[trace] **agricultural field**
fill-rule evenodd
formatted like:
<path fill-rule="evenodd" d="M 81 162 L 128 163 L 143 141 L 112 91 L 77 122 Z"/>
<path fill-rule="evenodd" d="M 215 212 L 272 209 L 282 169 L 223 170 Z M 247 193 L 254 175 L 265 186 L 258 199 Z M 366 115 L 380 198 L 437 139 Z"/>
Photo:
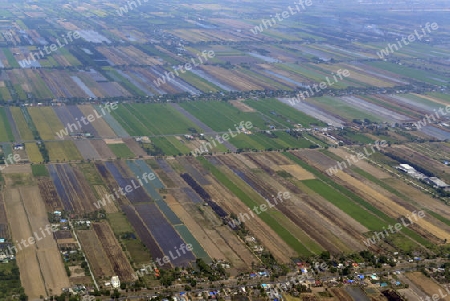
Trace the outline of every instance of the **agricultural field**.
<path fill-rule="evenodd" d="M 240 287 L 272 282 L 287 301 L 315 300 L 376 301 L 397 300 L 397 292 L 413 300 L 433 294 L 449 283 L 450 203 L 450 128 L 449 105 L 450 46 L 448 1 L 317 1 L 285 16 L 292 4 L 281 0 L 253 1 L 192 1 L 188 4 L 157 0 L 153 4 L 74 1 L 67 5 L 46 0 L 23 3 L 2 3 L 0 45 L 0 140 L 2 163 L 0 175 L 0 252 L 12 244 L 17 247 L 15 256 L 0 264 L 0 300 L 65 299 L 56 295 L 82 284 L 101 298 L 137 298 L 145 286 L 150 294 L 171 300 L 181 292 L 209 292 L 204 298 L 224 299 L 213 292 L 238 286 L 239 292 L 230 291 L 231 299 L 281 299 L 272 289 L 242 292 Z M 312 289 L 306 293 L 300 284 L 284 289 L 281 282 L 289 272 L 301 276 L 319 262 L 330 267 L 304 281 Z M 429 28 L 433 22 L 440 26 L 409 45 L 403 42 L 416 30 Z M 55 232 L 20 249 L 19 242 L 42 232 L 50 224 Z M 44 46 L 70 39 L 61 48 L 45 53 Z M 122 287 L 112 294 L 111 276 L 119 276 Z M 401 171 L 398 164 L 408 164 L 422 174 Z M 20 162 L 6 166 L 6 157 L 19 154 Z M 384 139 L 387 146 L 366 154 L 367 150 Z M 169 256 L 156 268 L 141 268 Z M 405 226 L 419 211 L 425 215 Z M 80 37 L 72 39 L 64 35 L 79 33 Z M 369 281 L 376 272 L 381 281 Z M 105 113 L 105 105 L 118 107 Z M 389 233 L 394 224 L 403 227 Z M 362 282 L 358 272 L 367 276 Z M 177 253 L 180 246 L 187 252 Z"/>
<path fill-rule="evenodd" d="M 82 160 L 83 158 L 78 150 L 75 145 L 73 141 L 50 141 L 45 143 L 49 153 L 50 161 L 55 162 L 62 162 L 75 161 Z"/>
<path fill-rule="evenodd" d="M 12 134 L 11 126 L 9 123 L 5 110 L 5 108 L 1 107 L 0 108 L 0 142 L 12 142 L 14 139 L 13 132 Z"/>
<path fill-rule="evenodd" d="M 37 144 L 33 142 L 29 143 L 25 143 L 25 149 L 28 156 L 29 161 L 32 163 L 42 163 L 45 161 L 44 160 Z"/>
<path fill-rule="evenodd" d="M 135 156 L 135 154 L 128 148 L 126 144 L 122 143 L 120 144 L 109 144 L 108 146 L 117 158 L 134 158 Z"/>
<path fill-rule="evenodd" d="M 29 113 L 40 134 L 40 135 L 43 140 L 53 140 L 56 138 L 56 134 L 64 128 L 62 124 L 51 107 L 39 107 L 33 108 L 31 107 L 27 109 Z"/>
<path fill-rule="evenodd" d="M 26 141 L 29 140 L 34 140 L 32 129 L 27 122 L 21 110 L 21 108 L 15 107 L 10 107 L 9 109 L 12 115 L 18 131 L 20 135 L 21 139 Z"/>

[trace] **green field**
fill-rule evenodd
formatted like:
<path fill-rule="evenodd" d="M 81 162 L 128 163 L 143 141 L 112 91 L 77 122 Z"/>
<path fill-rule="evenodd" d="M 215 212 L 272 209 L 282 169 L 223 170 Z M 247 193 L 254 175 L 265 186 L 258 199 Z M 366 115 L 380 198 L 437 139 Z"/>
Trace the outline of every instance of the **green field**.
<path fill-rule="evenodd" d="M 13 260 L 6 263 L 0 263 L 0 273 L 1 277 L 0 286 L 0 300 L 20 300 L 18 299 L 13 299 L 12 296 L 15 295 L 20 295 L 22 300 L 26 300 L 23 287 L 21 285 L 19 268 L 18 267 L 15 260 Z"/>
<path fill-rule="evenodd" d="M 300 111 L 294 109 L 290 106 L 280 102 L 280 101 L 270 98 L 272 99 L 250 100 L 245 101 L 245 103 L 274 120 L 283 125 L 287 127 L 291 127 L 297 124 L 301 124 L 304 126 L 314 125 L 317 126 L 326 126 L 326 124 Z"/>
<path fill-rule="evenodd" d="M 12 133 L 11 127 L 9 123 L 6 115 L 4 107 L 0 107 L 0 142 L 12 142 L 14 141 L 14 137 Z"/>
<path fill-rule="evenodd" d="M 32 166 L 31 164 L 32 172 L 33 176 L 36 177 L 48 177 L 49 175 L 49 173 L 45 165 L 41 164 L 33 164 Z"/>
<path fill-rule="evenodd" d="M 402 76 L 407 79 L 410 78 L 419 81 L 435 85 L 442 85 L 448 82 L 448 78 L 442 75 L 435 73 L 431 71 L 421 70 L 402 65 L 395 64 L 390 62 L 378 61 L 372 62 L 367 62 L 368 65 L 384 70 L 392 72 Z"/>
<path fill-rule="evenodd" d="M 179 105 L 201 121 L 210 127 L 215 131 L 228 131 L 228 129 L 235 131 L 241 121 L 247 122 L 248 121 L 252 122 L 253 126 L 262 129 L 266 129 L 269 125 L 273 123 L 271 120 L 265 120 L 261 114 L 257 112 L 243 112 L 227 102 L 211 101 L 206 102 L 202 101 L 198 101 L 194 102 L 182 103 Z"/>
<path fill-rule="evenodd" d="M 129 111 L 133 115 L 148 129 L 155 135 L 178 134 L 184 134 L 191 133 L 190 128 L 198 132 L 200 129 L 186 117 L 177 111 L 175 108 L 168 104 L 135 104 L 131 105 L 127 104 L 122 106 Z M 121 109 L 119 105 L 117 112 Z"/>
<path fill-rule="evenodd" d="M 135 238 L 126 235 L 135 232 L 126 217 L 121 211 L 116 213 L 111 213 L 107 215 L 107 218 L 115 235 L 120 238 L 120 242 L 124 245 L 127 251 L 129 252 L 132 259 L 132 263 L 139 265 L 151 262 L 151 255 L 141 241 L 135 235 Z"/>
<path fill-rule="evenodd" d="M 331 179 L 325 176 L 320 172 L 303 161 L 291 153 L 283 153 L 287 157 L 308 171 L 314 174 L 323 184 L 328 186 L 334 190 L 334 196 L 329 189 L 320 190 L 324 187 L 322 184 L 317 184 L 314 182 L 303 181 L 307 185 L 311 185 L 313 190 L 317 189 L 316 193 L 321 194 L 331 202 L 334 202 L 336 197 L 336 192 L 343 196 L 338 198 L 346 197 L 346 202 L 350 202 L 351 206 L 357 206 L 369 212 L 376 217 L 376 220 L 372 219 L 368 221 L 362 221 L 360 215 L 362 211 L 350 216 L 372 231 L 380 231 L 383 227 L 387 227 L 390 225 L 395 225 L 398 221 L 395 219 L 390 217 L 380 210 L 347 188 L 338 184 Z M 410 238 L 414 240 L 416 244 L 415 247 L 421 244 L 432 250 L 434 246 L 430 242 L 409 228 L 403 228 L 400 232 L 409 237 L 403 237 L 396 246 L 405 251 L 409 251 L 411 244 L 408 240 Z M 345 210 L 350 210 L 348 203 L 338 202 L 336 206 L 340 208 L 345 212 Z M 377 219 L 379 221 L 377 225 L 374 224 Z"/>
<path fill-rule="evenodd" d="M 120 144 L 108 144 L 108 146 L 117 158 L 133 158 L 137 156 L 130 150 L 126 144 L 122 143 Z"/>

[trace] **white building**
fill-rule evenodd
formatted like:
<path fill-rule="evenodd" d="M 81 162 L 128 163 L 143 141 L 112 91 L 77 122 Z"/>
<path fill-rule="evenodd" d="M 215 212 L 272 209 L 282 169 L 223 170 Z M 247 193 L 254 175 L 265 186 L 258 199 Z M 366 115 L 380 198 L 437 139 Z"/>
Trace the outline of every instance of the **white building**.
<path fill-rule="evenodd" d="M 120 281 L 118 276 L 112 276 L 111 280 L 111 284 L 113 288 L 120 288 Z"/>

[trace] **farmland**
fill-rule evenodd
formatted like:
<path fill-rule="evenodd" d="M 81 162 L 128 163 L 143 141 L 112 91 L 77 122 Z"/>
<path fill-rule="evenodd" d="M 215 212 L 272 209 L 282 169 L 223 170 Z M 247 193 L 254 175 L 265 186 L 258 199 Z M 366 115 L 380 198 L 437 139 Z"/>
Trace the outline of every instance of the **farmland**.
<path fill-rule="evenodd" d="M 7 116 L 4 110 L 4 108 L 0 108 L 0 142 L 6 142 L 13 141 L 14 139 L 11 129 L 11 127 L 8 121 Z"/>
<path fill-rule="evenodd" d="M 448 1 L 316 1 L 287 16 L 290 1 L 191 1 L 187 4 L 170 1 L 137 2 L 73 1 L 69 4 L 46 0 L 20 3 L 2 2 L 0 46 L 0 251 L 16 246 L 15 258 L 1 255 L 0 298 L 28 300 L 76 298 L 130 298 L 175 299 L 334 300 L 396 300 L 395 293 L 413 300 L 438 291 L 441 284 L 449 283 L 450 203 L 450 147 L 449 84 L 450 67 Z M 440 26 L 406 45 L 415 30 L 430 28 Z M 122 286 L 113 292 L 111 276 L 118 276 Z M 306 277 L 290 286 L 286 275 Z M 43 235 L 50 224 L 54 232 L 39 240 L 35 235 Z M 30 237 L 36 239 L 26 247 L 20 243 Z M 64 290 L 78 295 L 57 297 Z M 318 273 L 312 264 L 327 265 Z M 51 48 L 67 39 L 56 51 Z M 8 162 L 15 154 L 19 162 Z M 419 211 L 425 215 L 413 220 Z"/>

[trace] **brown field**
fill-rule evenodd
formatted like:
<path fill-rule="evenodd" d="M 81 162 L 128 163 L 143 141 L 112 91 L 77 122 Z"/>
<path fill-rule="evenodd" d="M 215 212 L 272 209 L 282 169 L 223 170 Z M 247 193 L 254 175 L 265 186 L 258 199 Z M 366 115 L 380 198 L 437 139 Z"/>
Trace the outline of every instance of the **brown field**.
<path fill-rule="evenodd" d="M 124 138 L 123 140 L 124 142 L 134 154 L 138 157 L 144 157 L 148 155 L 146 153 L 134 139 L 134 138 L 129 137 L 131 138 Z"/>
<path fill-rule="evenodd" d="M 401 193 L 410 198 L 413 203 L 417 203 L 420 208 L 426 208 L 434 212 L 443 216 L 450 216 L 450 207 L 442 202 L 422 192 L 417 188 L 410 185 L 399 179 L 392 178 L 394 179 L 389 179 L 389 185 L 396 189 Z"/>
<path fill-rule="evenodd" d="M 270 227 L 257 216 L 254 218 L 250 219 L 245 222 L 253 234 L 274 256 L 278 260 L 282 262 L 289 262 L 290 257 L 297 255 Z M 216 179 L 210 176 L 207 176 L 207 180 L 212 184 L 203 186 L 215 201 L 216 201 L 228 212 L 232 212 L 238 215 L 242 213 L 248 212 L 248 207 L 244 204 L 228 190 L 216 181 Z M 186 158 L 187 161 L 201 173 L 204 172 L 201 167 L 198 161 L 192 158 Z"/>
<path fill-rule="evenodd" d="M 31 300 L 38 299 L 40 295 L 48 296 L 54 293 L 61 294 L 61 289 L 69 286 L 69 281 L 67 276 L 55 241 L 53 235 L 49 234 L 43 230 L 48 223 L 45 205 L 39 194 L 39 188 L 36 186 L 30 186 L 17 189 L 6 188 L 7 211 L 9 218 L 14 218 L 15 222 L 11 224 L 11 229 L 14 240 L 28 239 L 30 237 L 35 237 L 35 244 L 29 244 L 28 247 L 18 247 L 18 251 L 16 255 L 17 263 L 21 272 L 21 281 L 26 293 Z M 12 184 L 13 179 L 7 179 L 7 185 Z M 33 235 L 34 232 L 38 233 Z"/>
<path fill-rule="evenodd" d="M 319 202 L 308 195 L 303 193 L 296 186 L 276 175 L 272 169 L 261 160 L 261 155 L 245 154 L 250 159 L 262 169 L 265 173 L 258 172 L 258 173 L 245 169 L 243 165 L 235 158 L 240 156 L 219 156 L 220 160 L 227 166 L 233 169 L 244 173 L 246 177 L 252 180 L 252 188 L 267 198 L 272 199 L 270 196 L 275 195 L 279 192 L 289 191 L 292 198 L 279 203 L 273 210 L 279 211 L 291 221 L 295 226 L 291 225 L 291 233 L 306 245 L 306 239 L 313 240 L 321 246 L 329 251 L 338 253 L 342 251 L 349 252 L 352 248 L 357 250 L 362 249 L 360 240 L 361 236 L 360 231 L 356 231 L 353 225 L 346 224 L 328 211 L 329 205 L 326 201 L 322 208 Z M 287 228 L 286 219 L 278 219 L 279 223 L 283 225 Z M 347 217 L 346 220 L 352 220 Z M 361 229 L 360 225 L 357 229 Z"/>
<path fill-rule="evenodd" d="M 122 139 L 123 138 L 116 138 L 112 139 L 104 139 L 104 142 L 107 144 L 120 144 L 124 143 Z"/>
<path fill-rule="evenodd" d="M 93 146 L 98 153 L 102 159 L 112 159 L 117 157 L 114 154 L 103 140 L 91 140 L 90 142 L 92 146 Z"/>
<path fill-rule="evenodd" d="M 281 165 L 280 168 L 289 173 L 298 180 L 304 180 L 315 179 L 314 175 L 307 171 L 301 167 L 297 165 L 292 164 L 290 165 Z"/>
<path fill-rule="evenodd" d="M 56 210 L 60 211 L 63 210 L 63 206 L 52 181 L 53 180 L 51 180 L 47 178 L 41 178 L 37 180 L 40 193 L 44 201 L 46 206 L 46 210 L 49 212 L 52 212 Z"/>
<path fill-rule="evenodd" d="M 106 190 L 110 192 L 110 193 L 114 191 L 119 191 L 119 185 L 115 180 L 113 176 L 109 173 L 104 165 L 100 163 L 96 163 L 96 167 L 100 174 L 101 174 L 103 181 L 106 185 Z M 119 197 L 115 199 L 120 206 L 123 205 L 129 205 L 130 203 L 126 197 L 119 194 Z"/>
<path fill-rule="evenodd" d="M 94 185 L 94 188 L 97 193 L 98 197 L 102 199 L 109 193 L 105 186 L 101 185 Z M 111 213 L 118 212 L 118 210 L 115 204 L 111 202 L 106 202 L 106 205 L 101 209 L 103 209 L 107 212 L 105 213 Z"/>
<path fill-rule="evenodd" d="M 111 263 L 114 273 L 122 280 L 127 282 L 136 280 L 136 277 L 132 268 L 128 260 L 121 247 L 116 239 L 112 230 L 107 223 L 94 223 L 93 226 L 94 230 L 98 237 Z"/>
<path fill-rule="evenodd" d="M 81 230 L 76 232 L 82 246 L 84 252 L 91 267 L 92 271 L 94 275 L 97 279 L 105 279 L 109 277 L 113 276 L 113 270 L 110 262 L 105 251 L 102 246 L 102 244 L 96 234 L 94 230 Z"/>
<path fill-rule="evenodd" d="M 391 175 L 374 166 L 370 164 L 365 160 L 360 160 L 353 165 L 355 165 L 361 169 L 362 169 L 373 176 L 379 179 L 384 179 L 389 178 L 392 176 Z M 345 150 L 342 148 L 330 148 L 330 151 L 335 154 L 344 159 L 347 156 L 354 155 L 354 153 L 349 152 Z"/>
<path fill-rule="evenodd" d="M 232 71 L 227 70 L 219 67 L 207 65 L 204 65 L 200 67 L 202 69 L 220 82 L 224 83 L 239 90 L 247 91 L 252 90 L 263 90 L 265 88 L 248 79 L 243 78 L 239 75 Z"/>
<path fill-rule="evenodd" d="M 190 210 L 187 206 L 183 205 L 176 200 L 174 196 L 170 195 L 166 195 L 165 201 L 173 211 L 182 221 L 197 240 L 208 254 L 210 258 L 217 259 L 221 259 L 225 260 L 226 258 L 222 252 L 211 240 L 206 232 L 207 231 L 196 222 L 192 215 L 189 211 Z"/>
<path fill-rule="evenodd" d="M 439 291 L 440 290 L 445 293 L 445 289 L 437 283 L 431 279 L 427 277 L 420 272 L 414 272 L 412 273 L 408 273 L 404 275 L 410 280 L 419 288 L 424 292 L 431 298 L 434 294 L 438 294 L 440 298 Z M 450 301 L 450 296 L 446 297 L 438 300 L 441 300 Z"/>
<path fill-rule="evenodd" d="M 1 174 L 31 174 L 32 170 L 31 169 L 31 165 L 29 164 L 16 164 L 12 165 L 9 165 L 8 168 L 4 168 L 1 172 L 3 173 Z"/>
<path fill-rule="evenodd" d="M 41 269 L 47 288 L 50 292 L 61 292 L 61 289 L 68 287 L 69 281 L 58 249 L 55 241 L 52 235 L 46 235 L 43 239 L 36 242 L 37 250 L 37 255 Z M 48 217 L 44 203 L 39 193 L 39 188 L 36 186 L 31 187 L 21 188 L 20 191 L 23 203 L 28 215 L 28 220 L 32 230 L 36 231 L 36 229 L 44 229 L 47 224 L 48 226 Z"/>
<path fill-rule="evenodd" d="M 203 231 L 198 234 L 205 234 L 200 237 L 198 242 L 202 242 L 206 252 L 210 251 L 209 244 L 216 246 L 225 257 L 232 265 L 232 266 L 238 270 L 247 270 L 251 265 L 251 260 L 248 264 L 244 262 L 239 255 L 229 244 L 222 234 L 222 233 L 230 230 L 227 226 L 223 226 L 222 221 L 210 210 L 204 210 L 200 213 L 197 206 L 190 201 L 185 194 L 178 190 L 173 191 L 173 192 L 177 200 L 179 200 L 182 207 L 203 230 Z M 189 221 L 185 226 L 196 227 L 194 223 Z M 217 256 L 221 255 L 216 252 L 212 252 Z M 193 235 L 198 233 L 192 232 Z M 247 249 L 246 254 L 249 252 Z"/>
<path fill-rule="evenodd" d="M 105 47 L 102 46 L 95 48 L 114 64 L 117 65 L 151 65 L 153 66 L 162 64 L 162 62 L 156 58 L 151 57 L 141 51 L 133 46 Z"/>
<path fill-rule="evenodd" d="M 233 106 L 237 108 L 243 112 L 256 112 L 256 110 L 249 106 L 243 103 L 242 101 L 238 100 L 232 100 L 234 101 L 229 101 Z"/>
<path fill-rule="evenodd" d="M 115 133 L 106 122 L 103 118 L 99 118 L 92 122 L 92 125 L 95 129 L 100 137 L 105 138 L 116 138 L 117 136 Z M 97 115 L 94 111 L 96 110 L 91 106 L 93 105 L 79 105 L 78 107 L 82 113 L 86 116 L 91 115 L 97 116 Z"/>
<path fill-rule="evenodd" d="M 366 199 L 368 201 L 387 214 L 394 218 L 401 218 L 399 217 L 410 215 L 411 211 L 400 205 L 396 202 L 388 198 L 367 185 L 357 180 L 346 173 L 339 172 L 335 177 L 339 178 L 350 186 Z M 442 241 L 450 239 L 450 228 L 444 224 L 438 221 L 432 223 L 427 220 L 432 218 L 428 217 L 422 219 L 418 219 L 415 223 L 425 230 L 433 234 Z"/>
<path fill-rule="evenodd" d="M 97 200 L 89 184 L 84 176 L 77 166 L 73 166 L 67 165 L 67 170 L 63 168 L 62 169 L 63 165 L 56 165 L 57 167 L 58 175 L 64 185 L 71 200 L 72 205 L 76 213 L 91 212 L 97 210 L 93 203 Z M 72 170 L 76 183 L 72 183 L 70 175 L 70 170 Z M 77 186 L 82 188 L 80 189 L 76 189 Z"/>
<path fill-rule="evenodd" d="M 413 149 L 408 145 L 393 145 L 393 147 L 384 149 L 402 158 L 404 158 L 426 169 L 434 174 L 438 177 L 445 181 L 449 181 L 450 177 L 448 174 L 448 169 L 445 165 L 426 154 L 424 154 Z"/>
<path fill-rule="evenodd" d="M 344 301 L 353 301 L 353 300 L 349 294 L 342 289 L 338 288 L 332 288 L 330 289 L 331 293 L 335 296 L 335 299 L 333 300 Z"/>

